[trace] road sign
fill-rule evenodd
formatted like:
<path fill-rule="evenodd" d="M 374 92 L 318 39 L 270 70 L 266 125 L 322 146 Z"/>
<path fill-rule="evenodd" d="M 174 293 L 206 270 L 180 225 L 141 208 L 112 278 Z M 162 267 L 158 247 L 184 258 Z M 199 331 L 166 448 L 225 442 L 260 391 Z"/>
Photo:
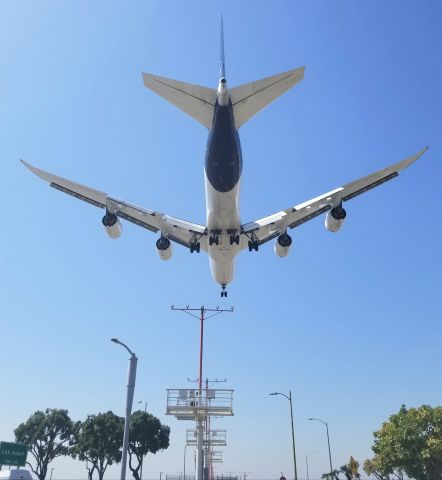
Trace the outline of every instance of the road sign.
<path fill-rule="evenodd" d="M 6 442 L 0 441 L 0 465 L 17 466 L 25 466 L 26 462 L 27 452 L 28 450 L 26 445 L 15 443 L 10 442 Z"/>

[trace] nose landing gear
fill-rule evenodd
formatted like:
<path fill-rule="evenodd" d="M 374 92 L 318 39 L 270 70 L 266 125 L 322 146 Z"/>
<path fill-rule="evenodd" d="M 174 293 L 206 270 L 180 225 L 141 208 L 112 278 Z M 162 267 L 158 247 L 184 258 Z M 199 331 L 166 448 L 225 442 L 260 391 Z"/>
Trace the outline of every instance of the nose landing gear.
<path fill-rule="evenodd" d="M 227 297 L 226 284 L 221 284 L 222 289 L 221 293 L 221 297 Z"/>

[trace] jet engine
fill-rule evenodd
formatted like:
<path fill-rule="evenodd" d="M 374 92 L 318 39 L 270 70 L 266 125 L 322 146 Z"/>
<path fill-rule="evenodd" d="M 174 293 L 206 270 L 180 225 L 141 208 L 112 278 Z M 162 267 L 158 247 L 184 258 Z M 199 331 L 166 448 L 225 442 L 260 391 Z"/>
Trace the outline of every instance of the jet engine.
<path fill-rule="evenodd" d="M 170 240 L 166 237 L 162 236 L 157 240 L 156 245 L 157 251 L 162 261 L 163 260 L 169 260 L 172 256 L 172 246 Z"/>
<path fill-rule="evenodd" d="M 274 251 L 277 256 L 282 257 L 286 257 L 289 253 L 291 247 L 292 241 L 292 239 L 290 235 L 289 236 L 286 232 L 280 235 L 279 235 L 275 242 L 274 247 Z"/>
<path fill-rule="evenodd" d="M 115 239 L 119 238 L 122 232 L 122 226 L 117 216 L 113 213 L 107 211 L 105 216 L 102 219 L 102 223 L 107 233 L 110 238 Z"/>
<path fill-rule="evenodd" d="M 335 207 L 327 213 L 325 221 L 325 226 L 328 231 L 333 232 L 337 232 L 342 226 L 346 217 L 346 213 L 345 208 L 344 210 L 340 204 L 339 206 Z"/>

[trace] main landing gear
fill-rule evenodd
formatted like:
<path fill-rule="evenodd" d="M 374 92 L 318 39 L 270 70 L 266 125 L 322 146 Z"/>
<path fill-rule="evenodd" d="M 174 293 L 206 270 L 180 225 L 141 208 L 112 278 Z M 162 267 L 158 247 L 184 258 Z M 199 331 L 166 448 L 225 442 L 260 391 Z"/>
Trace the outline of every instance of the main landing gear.
<path fill-rule="evenodd" d="M 233 244 L 239 245 L 240 243 L 240 235 L 239 235 L 237 230 L 235 229 L 228 229 L 227 232 L 228 233 L 230 237 L 229 236 L 230 245 L 235 245 Z"/>
<path fill-rule="evenodd" d="M 250 240 L 248 243 L 248 247 L 250 253 L 253 250 L 258 251 L 259 245 L 257 240 Z"/>
<path fill-rule="evenodd" d="M 192 253 L 194 252 L 199 253 L 200 251 L 200 242 L 194 242 L 190 243 L 190 252 Z"/>
<path fill-rule="evenodd" d="M 214 244 L 217 245 L 219 245 L 219 235 L 221 234 L 221 230 L 211 230 L 209 238 L 209 244 L 210 246 Z"/>
<path fill-rule="evenodd" d="M 226 284 L 221 284 L 222 289 L 221 293 L 221 297 L 227 297 Z"/>

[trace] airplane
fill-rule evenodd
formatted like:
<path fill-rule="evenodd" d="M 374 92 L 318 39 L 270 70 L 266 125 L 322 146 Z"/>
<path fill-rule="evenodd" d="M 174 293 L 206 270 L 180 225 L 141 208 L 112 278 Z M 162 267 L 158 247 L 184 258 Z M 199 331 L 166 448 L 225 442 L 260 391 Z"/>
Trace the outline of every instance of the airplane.
<path fill-rule="evenodd" d="M 202 250 L 208 253 L 212 277 L 221 287 L 221 297 L 227 297 L 226 287 L 233 279 L 235 258 L 242 250 L 257 251 L 261 245 L 274 239 L 274 253 L 280 257 L 287 257 L 293 240 L 287 232 L 326 212 L 325 228 L 336 233 L 342 226 L 346 217 L 344 203 L 398 176 L 401 171 L 413 163 L 427 151 L 427 146 L 413 156 L 302 203 L 257 220 L 246 223 L 241 222 L 239 210 L 239 196 L 243 163 L 238 129 L 247 121 L 269 104 L 303 79 L 305 67 L 301 67 L 232 88 L 227 83 L 225 65 L 223 24 L 221 18 L 220 73 L 217 89 L 182 82 L 147 73 L 142 73 L 144 85 L 185 112 L 209 130 L 205 160 L 206 225 L 201 225 L 134 205 L 102 192 L 41 170 L 21 160 L 24 165 L 35 174 L 48 182 L 54 188 L 105 210 L 102 223 L 110 238 L 117 239 L 122 233 L 121 218 L 160 235 L 156 242 L 156 248 L 161 260 L 169 260 L 172 256 L 172 242 L 182 245 L 192 253 Z"/>

